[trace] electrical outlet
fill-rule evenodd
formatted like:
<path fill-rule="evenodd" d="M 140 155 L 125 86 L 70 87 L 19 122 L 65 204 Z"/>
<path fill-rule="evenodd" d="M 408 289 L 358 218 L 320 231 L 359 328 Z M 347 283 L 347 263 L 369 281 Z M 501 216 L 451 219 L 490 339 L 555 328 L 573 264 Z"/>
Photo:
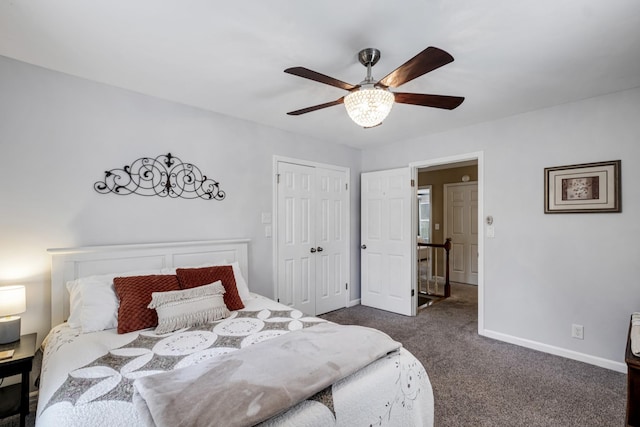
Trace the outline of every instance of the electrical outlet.
<path fill-rule="evenodd" d="M 574 338 L 582 340 L 584 339 L 584 329 L 583 325 L 573 324 L 572 323 L 571 336 Z"/>

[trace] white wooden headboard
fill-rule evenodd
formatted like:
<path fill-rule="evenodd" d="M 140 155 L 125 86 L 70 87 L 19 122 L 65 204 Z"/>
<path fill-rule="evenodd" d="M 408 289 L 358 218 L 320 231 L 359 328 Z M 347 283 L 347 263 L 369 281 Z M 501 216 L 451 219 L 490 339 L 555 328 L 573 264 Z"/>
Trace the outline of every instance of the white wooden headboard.
<path fill-rule="evenodd" d="M 249 239 L 233 239 L 235 240 L 202 241 L 117 245 L 51 249 L 47 250 L 51 257 L 51 327 L 64 322 L 69 317 L 69 294 L 66 288 L 66 282 L 82 277 L 139 270 L 194 266 L 218 262 L 225 260 L 229 262 L 238 261 L 244 278 L 248 278 L 248 247 Z"/>

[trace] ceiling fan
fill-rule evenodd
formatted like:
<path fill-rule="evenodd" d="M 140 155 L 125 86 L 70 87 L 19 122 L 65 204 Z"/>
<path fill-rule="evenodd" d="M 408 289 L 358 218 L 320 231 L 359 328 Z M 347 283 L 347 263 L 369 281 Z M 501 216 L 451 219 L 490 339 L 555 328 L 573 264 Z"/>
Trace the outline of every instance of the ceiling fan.
<path fill-rule="evenodd" d="M 371 69 L 379 60 L 381 55 L 379 49 L 369 48 L 361 50 L 358 55 L 359 62 L 367 68 L 367 77 L 357 85 L 353 85 L 303 67 L 294 67 L 283 70 L 287 73 L 350 91 L 348 94 L 334 101 L 289 112 L 286 114 L 296 116 L 344 103 L 349 115 L 354 122 L 366 128 L 377 126 L 386 118 L 392 108 L 393 102 L 453 110 L 464 101 L 464 97 L 398 92 L 391 92 L 388 88 L 395 88 L 433 70 L 452 62 L 454 58 L 448 53 L 436 47 L 428 47 L 380 80 L 376 82 L 371 75 Z"/>

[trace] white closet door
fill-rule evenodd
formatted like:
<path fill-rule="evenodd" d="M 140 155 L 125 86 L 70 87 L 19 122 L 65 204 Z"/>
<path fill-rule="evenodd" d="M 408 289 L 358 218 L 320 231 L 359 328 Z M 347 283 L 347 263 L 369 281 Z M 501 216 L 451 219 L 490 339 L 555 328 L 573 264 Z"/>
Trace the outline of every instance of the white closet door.
<path fill-rule="evenodd" d="M 348 233 L 348 198 L 349 192 L 347 187 L 348 171 L 282 162 L 278 162 L 277 171 L 279 175 L 277 191 L 277 292 L 279 301 L 300 310 L 309 315 L 321 314 L 346 306 L 349 292 L 346 288 L 349 276 L 348 253 L 349 240 Z"/>
<path fill-rule="evenodd" d="M 313 203 L 315 184 L 315 169 L 311 167 L 281 162 L 278 166 L 279 181 L 278 186 L 278 222 L 277 226 L 278 262 L 278 298 L 281 303 L 294 307 L 310 315 L 315 314 L 315 230 L 314 225 L 315 215 Z"/>
<path fill-rule="evenodd" d="M 316 179 L 317 185 L 316 198 L 316 265 L 316 314 L 321 314 L 345 307 L 347 288 L 346 290 L 348 268 L 347 261 L 347 222 L 346 209 L 348 193 L 346 186 L 346 177 L 344 172 L 328 169 L 316 168 Z"/>
<path fill-rule="evenodd" d="M 362 173 L 361 181 L 361 304 L 405 315 L 413 315 L 412 274 L 411 206 L 412 195 L 409 168 L 375 172 Z"/>

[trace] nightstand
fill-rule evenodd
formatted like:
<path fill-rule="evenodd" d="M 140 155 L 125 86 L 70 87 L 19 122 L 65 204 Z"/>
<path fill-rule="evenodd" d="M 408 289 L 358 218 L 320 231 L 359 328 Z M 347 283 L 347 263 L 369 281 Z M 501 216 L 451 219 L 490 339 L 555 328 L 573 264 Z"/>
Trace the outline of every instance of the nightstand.
<path fill-rule="evenodd" d="M 24 335 L 17 341 L 12 343 L 0 345 L 0 351 L 9 350 L 13 349 L 14 353 L 13 357 L 9 359 L 0 360 L 0 378 L 21 374 L 22 379 L 21 384 L 16 384 L 0 388 L 0 418 L 6 417 L 20 413 L 20 426 L 25 427 L 25 419 L 29 412 L 29 375 L 32 368 L 32 363 L 36 349 L 36 333 L 31 334 Z"/>

